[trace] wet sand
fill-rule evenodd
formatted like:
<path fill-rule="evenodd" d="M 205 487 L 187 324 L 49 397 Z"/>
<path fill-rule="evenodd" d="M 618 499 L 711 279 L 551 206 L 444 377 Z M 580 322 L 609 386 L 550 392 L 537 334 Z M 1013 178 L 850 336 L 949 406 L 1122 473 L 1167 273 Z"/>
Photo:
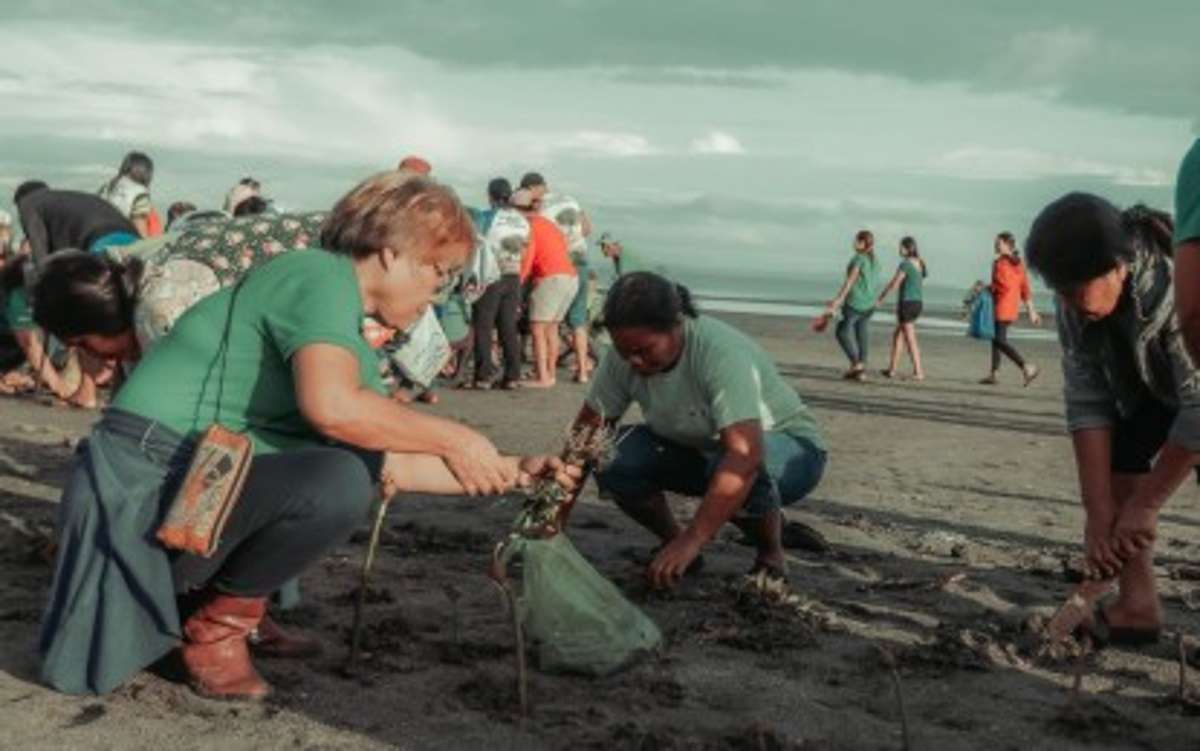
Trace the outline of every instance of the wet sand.
<path fill-rule="evenodd" d="M 1018 347 L 1045 370 L 1028 390 L 1008 364 L 997 388 L 977 385 L 989 361 L 986 345 L 950 335 L 924 336 L 927 382 L 841 380 L 844 363 L 831 335 L 813 335 L 796 319 L 729 315 L 729 319 L 761 340 L 820 418 L 833 448 L 826 478 L 810 499 L 787 514 L 820 530 L 834 546 L 828 553 L 793 551 L 789 574 L 803 606 L 786 610 L 738 607 L 732 591 L 753 557 L 730 527 L 706 550 L 707 568 L 669 594 L 647 590 L 637 562 L 656 542 L 588 489 L 572 520 L 571 537 L 584 554 L 654 618 L 666 635 L 666 650 L 623 673 L 602 680 L 531 674 L 532 716 L 522 722 L 516 713 L 511 629 L 496 590 L 484 574 L 489 553 L 515 514 L 516 501 L 405 497 L 393 502 L 367 610 L 367 661 L 355 679 L 341 676 L 365 530 L 304 576 L 305 604 L 283 618 L 321 638 L 326 655 L 310 662 L 258 661 L 277 693 L 265 705 L 225 704 L 199 699 L 180 683 L 147 671 L 108 697 L 65 697 L 38 686 L 32 648 L 50 569 L 9 525 L 0 524 L 0 723 L 6 748 L 592 748 L 899 749 L 903 742 L 898 683 L 913 749 L 1196 748 L 1200 723 L 1177 699 L 1176 635 L 1200 633 L 1195 565 L 1200 563 L 1195 485 L 1180 491 L 1163 514 L 1158 562 L 1168 624 L 1163 644 L 1139 650 L 1110 649 L 1079 662 L 1033 660 L 1030 627 L 1069 591 L 1061 561 L 1078 553 L 1082 524 L 1069 442 L 1063 432 L 1056 345 L 1018 340 Z M 0 511 L 27 524 L 51 525 L 72 443 L 95 416 L 8 398 L 0 400 Z M 583 391 L 564 382 L 554 392 L 444 392 L 434 411 L 469 421 L 509 451 L 556 451 Z M 874 373 L 885 359 L 887 328 L 876 327 L 872 344 Z M 1083 676 L 1078 697 L 1069 691 L 1076 672 Z M 1200 685 L 1200 670 L 1188 669 L 1190 683 Z"/>

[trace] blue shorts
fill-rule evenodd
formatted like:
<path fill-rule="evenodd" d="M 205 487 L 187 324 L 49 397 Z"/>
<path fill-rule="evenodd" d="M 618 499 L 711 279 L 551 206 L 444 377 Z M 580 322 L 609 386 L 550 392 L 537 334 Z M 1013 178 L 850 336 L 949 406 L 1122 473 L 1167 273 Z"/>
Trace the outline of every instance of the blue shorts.
<path fill-rule="evenodd" d="M 704 495 L 722 457 L 721 450 L 703 451 L 676 443 L 657 435 L 647 425 L 625 426 L 620 430 L 613 460 L 596 475 L 602 497 L 633 500 L 644 499 L 662 490 L 695 497 Z M 763 434 L 764 450 L 763 464 L 738 517 L 756 518 L 802 499 L 814 490 L 821 478 L 826 464 L 826 452 L 807 439 L 780 432 L 768 431 Z"/>
<path fill-rule="evenodd" d="M 575 264 L 579 281 L 578 290 L 567 312 L 565 319 L 570 329 L 577 329 L 586 326 L 589 321 L 588 290 L 588 264 Z"/>

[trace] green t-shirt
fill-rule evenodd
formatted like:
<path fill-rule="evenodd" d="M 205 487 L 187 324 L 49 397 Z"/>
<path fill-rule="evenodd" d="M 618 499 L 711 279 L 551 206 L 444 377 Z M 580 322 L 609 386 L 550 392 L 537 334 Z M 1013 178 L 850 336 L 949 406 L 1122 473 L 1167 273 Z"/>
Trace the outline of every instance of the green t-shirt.
<path fill-rule="evenodd" d="M 923 300 L 923 275 L 920 266 L 910 259 L 905 258 L 899 266 L 904 275 L 901 285 L 899 298 L 901 302 L 919 302 Z"/>
<path fill-rule="evenodd" d="M 22 331 L 36 328 L 26 291 L 22 285 L 8 291 L 5 296 L 3 322 L 0 326 L 0 330 L 17 331 Z"/>
<path fill-rule="evenodd" d="M 1174 241 L 1176 245 L 1193 240 L 1200 240 L 1200 139 L 1197 139 L 1180 165 L 1175 188 L 1175 226 Z"/>
<path fill-rule="evenodd" d="M 205 298 L 180 317 L 170 332 L 141 361 L 115 399 L 113 406 L 158 421 L 184 435 L 193 435 L 215 422 L 252 437 L 256 452 L 267 453 L 323 442 L 299 412 L 290 360 L 296 351 L 309 344 L 326 343 L 344 347 L 359 359 L 362 383 L 381 394 L 385 393 L 378 371 L 379 361 L 362 336 L 363 305 L 350 257 L 321 250 L 305 250 L 281 255 L 249 273 L 241 283 Z M 228 328 L 226 346 L 221 343 Z"/>
<path fill-rule="evenodd" d="M 876 257 L 871 253 L 856 253 L 847 267 L 847 275 L 853 269 L 857 268 L 859 273 L 845 300 L 846 305 L 858 311 L 871 311 L 875 306 L 878 289 L 878 267 Z"/>
<path fill-rule="evenodd" d="M 820 448 L 826 447 L 820 429 L 795 390 L 783 380 L 770 356 L 751 338 L 720 320 L 703 316 L 685 321 L 683 353 L 674 369 L 648 377 L 637 374 L 613 347 L 606 351 L 597 370 L 586 402 L 605 418 L 621 418 L 632 402 L 638 404 L 647 423 L 654 432 L 677 443 L 709 451 L 719 446 L 719 431 L 735 423 L 752 419 L 761 419 L 763 430 L 782 432 L 809 439 Z"/>

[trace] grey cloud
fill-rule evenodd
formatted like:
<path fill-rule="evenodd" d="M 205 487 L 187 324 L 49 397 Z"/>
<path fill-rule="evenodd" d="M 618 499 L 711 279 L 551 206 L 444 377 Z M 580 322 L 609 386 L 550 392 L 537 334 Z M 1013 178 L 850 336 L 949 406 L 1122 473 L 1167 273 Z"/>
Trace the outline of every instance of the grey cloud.
<path fill-rule="evenodd" d="M 608 77 L 613 81 L 642 85 L 652 85 L 713 87 L 758 90 L 770 90 L 786 88 L 787 84 L 780 76 L 763 73 L 710 70 L 691 68 L 631 68 L 610 73 Z"/>
<path fill-rule="evenodd" d="M 985 91 L 1042 90 L 1048 87 L 1066 101 L 1083 105 L 1193 119 L 1200 108 L 1200 57 L 1195 55 L 1196 0 L 1161 0 L 1150 6 L 1114 0 L 1010 0 L 1001 4 L 917 0 L 844 3 L 840 0 L 772 1 L 693 0 L 685 4 L 636 0 L 529 0 L 518 4 L 460 0 L 328 3 L 269 0 L 253 4 L 216 0 L 200 4 L 100 1 L 83 8 L 67 0 L 25 0 L 7 13 L 7 18 L 109 22 L 124 19 L 143 33 L 259 45 L 397 45 L 449 65 L 569 68 L 613 66 L 646 70 L 646 78 L 682 83 L 705 80 L 678 76 L 678 68 L 706 70 L 715 85 L 754 84 L 753 68 L 830 68 L 870 74 L 894 75 L 916 81 L 961 83 Z"/>

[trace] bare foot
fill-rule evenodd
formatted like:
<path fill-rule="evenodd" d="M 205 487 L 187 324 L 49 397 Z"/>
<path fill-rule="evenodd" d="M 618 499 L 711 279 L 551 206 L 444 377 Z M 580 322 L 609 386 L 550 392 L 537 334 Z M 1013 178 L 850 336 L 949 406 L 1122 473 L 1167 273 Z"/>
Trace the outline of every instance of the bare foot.
<path fill-rule="evenodd" d="M 1035 365 L 1027 365 L 1023 371 L 1024 379 L 1024 386 L 1027 387 L 1037 378 L 1040 373 L 1040 369 Z"/>
<path fill-rule="evenodd" d="M 532 388 L 545 389 L 552 388 L 556 385 L 556 381 L 528 380 L 522 382 L 522 388 Z"/>

